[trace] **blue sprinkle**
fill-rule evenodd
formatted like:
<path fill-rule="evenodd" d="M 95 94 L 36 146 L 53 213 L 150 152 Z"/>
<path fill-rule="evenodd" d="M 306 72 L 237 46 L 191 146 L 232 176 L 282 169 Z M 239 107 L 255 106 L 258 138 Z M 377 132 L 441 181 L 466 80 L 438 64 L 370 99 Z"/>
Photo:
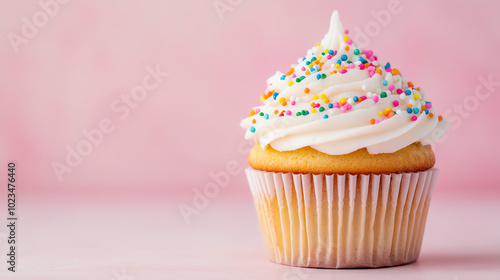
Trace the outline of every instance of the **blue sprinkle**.
<path fill-rule="evenodd" d="M 414 109 L 413 107 L 413 112 L 414 114 L 418 114 L 419 113 L 419 109 L 415 107 Z"/>
<path fill-rule="evenodd" d="M 424 110 L 424 111 L 426 114 L 427 116 L 429 114 L 429 110 L 427 109 Z"/>
<path fill-rule="evenodd" d="M 405 94 L 407 95 L 411 95 L 411 90 L 407 89 L 406 91 L 405 89 Z"/>
<path fill-rule="evenodd" d="M 330 109 L 333 108 L 333 104 L 331 103 L 329 103 L 328 106 Z"/>
<path fill-rule="evenodd" d="M 353 99 L 354 102 L 358 102 L 359 100 L 360 99 L 356 96 L 354 96 Z"/>
<path fill-rule="evenodd" d="M 387 69 L 391 67 L 390 63 L 388 63 L 385 65 L 385 69 Z"/>
<path fill-rule="evenodd" d="M 326 119 L 328 119 L 328 115 L 325 114 L 323 118 Z"/>
<path fill-rule="evenodd" d="M 406 111 L 410 114 L 414 111 L 410 108 L 407 108 Z"/>
<path fill-rule="evenodd" d="M 301 60 L 303 61 L 307 58 L 305 57 Z"/>
<path fill-rule="evenodd" d="M 306 110 L 305 113 L 305 115 L 308 115 L 309 113 L 310 112 Z"/>
<path fill-rule="evenodd" d="M 348 58 L 349 57 L 345 54 L 344 53 L 341 57 L 342 61 L 346 61 Z"/>
<path fill-rule="evenodd" d="M 248 129 L 253 133 L 255 133 L 256 129 L 252 126 Z"/>
<path fill-rule="evenodd" d="M 276 100 L 278 95 L 280 94 L 276 92 L 273 94 L 273 99 Z"/>
<path fill-rule="evenodd" d="M 329 53 L 331 55 L 335 54 L 334 53 L 334 51 L 333 50 L 329 50 L 328 54 Z"/>
<path fill-rule="evenodd" d="M 363 57 L 360 56 L 359 58 L 359 62 L 360 60 L 363 64 L 367 62 L 366 61 Z"/>
<path fill-rule="evenodd" d="M 388 81 L 384 79 L 382 82 L 384 86 L 387 86 L 388 85 Z"/>
<path fill-rule="evenodd" d="M 264 117 L 266 120 L 269 119 L 269 114 L 266 113 L 264 116 Z"/>
<path fill-rule="evenodd" d="M 286 76 L 287 75 L 282 75 L 280 79 L 283 80 L 285 80 Z"/>
<path fill-rule="evenodd" d="M 321 74 L 319 74 L 316 76 L 318 80 L 321 79 Z"/>
<path fill-rule="evenodd" d="M 311 62 L 310 61 L 306 61 L 306 65 L 309 65 Z"/>
<path fill-rule="evenodd" d="M 315 65 L 314 67 L 317 71 L 321 68 L 320 67 L 319 65 Z"/>

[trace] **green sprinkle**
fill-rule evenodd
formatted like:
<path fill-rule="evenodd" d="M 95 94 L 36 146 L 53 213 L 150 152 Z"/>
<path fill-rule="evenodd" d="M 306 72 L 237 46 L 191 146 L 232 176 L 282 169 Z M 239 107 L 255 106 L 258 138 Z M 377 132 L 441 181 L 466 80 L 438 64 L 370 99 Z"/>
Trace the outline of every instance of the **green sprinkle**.
<path fill-rule="evenodd" d="M 319 110 L 321 112 L 322 112 L 326 109 L 324 107 L 320 107 Z"/>
<path fill-rule="evenodd" d="M 301 112 L 297 112 L 296 115 L 297 116 L 301 116 Z"/>
<path fill-rule="evenodd" d="M 323 80 L 324 79 L 327 77 L 326 74 L 322 74 L 321 76 Z"/>
<path fill-rule="evenodd" d="M 382 92 L 380 96 L 382 97 L 380 98 L 386 98 L 387 97 L 387 93 L 386 92 Z"/>
<path fill-rule="evenodd" d="M 325 52 L 322 52 L 323 57 L 325 54 Z"/>
<path fill-rule="evenodd" d="M 359 49 L 355 49 L 354 52 L 355 55 L 359 55 L 360 53 Z"/>
<path fill-rule="evenodd" d="M 259 113 L 260 116 L 264 116 L 264 113 L 262 112 Z"/>

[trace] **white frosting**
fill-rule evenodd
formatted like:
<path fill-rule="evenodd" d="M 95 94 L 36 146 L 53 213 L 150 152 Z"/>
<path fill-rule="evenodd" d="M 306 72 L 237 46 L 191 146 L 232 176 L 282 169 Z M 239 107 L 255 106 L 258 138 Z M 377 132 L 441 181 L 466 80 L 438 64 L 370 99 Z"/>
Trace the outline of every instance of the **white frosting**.
<path fill-rule="evenodd" d="M 427 104 L 425 92 L 409 87 L 407 80 L 396 71 L 394 75 L 385 70 L 385 64 L 378 67 L 383 75 L 370 73 L 379 64 L 373 56 L 371 51 L 366 52 L 359 49 L 360 54 L 353 54 L 357 47 L 347 39 L 336 11 L 332 15 L 330 29 L 319 45 L 310 49 L 304 59 L 299 59 L 298 64 L 291 66 L 295 70 L 288 75 L 278 72 L 268 79 L 268 87 L 266 92 L 275 91 L 276 99 L 272 95 L 264 101 L 264 105 L 253 108 L 259 113 L 242 120 L 241 125 L 247 129 L 245 139 L 252 138 L 264 148 L 268 145 L 279 151 L 287 151 L 309 146 L 321 152 L 333 155 L 346 154 L 366 147 L 371 154 L 392 153 L 415 142 L 430 144 L 438 140 L 449 126 L 447 120 L 439 121 L 432 107 L 423 112 L 421 107 Z M 344 98 L 349 102 L 342 108 L 328 108 L 340 100 Z M 379 112 L 384 112 L 388 106 L 395 115 L 389 118 L 384 115 L 380 116 Z M 309 63 L 314 57 L 323 63 L 321 67 L 317 64 L 310 69 Z M 417 114 L 406 112 L 408 104 L 418 109 Z M 373 64 L 370 68 L 359 69 L 363 61 Z M 311 102 L 320 103 L 322 111 L 318 108 L 312 109 Z M 352 68 L 347 68 L 345 73 L 338 73 L 343 68 L 348 65 L 349 60 Z M 313 100 L 314 96 L 320 97 L 323 93 L 330 101 L 321 98 Z M 307 115 L 296 115 L 303 110 L 309 111 Z M 325 50 L 335 50 L 334 55 L 329 55 Z M 384 98 L 379 98 L 384 91 L 388 96 Z M 279 103 L 282 98 L 286 101 L 286 105 Z M 376 124 L 369 123 L 372 119 L 377 120 Z M 399 102 L 399 106 L 394 106 L 395 99 Z M 404 90 L 410 90 L 410 95 L 405 94 Z M 346 55 L 348 59 L 342 60 L 342 55 Z M 316 67 L 320 67 L 319 71 L 312 70 Z M 340 67 L 335 67 L 340 59 Z M 354 102 L 354 97 L 358 98 L 359 102 Z M 299 82 L 295 79 L 305 77 Z M 311 92 L 305 93 L 307 87 Z M 362 95 L 367 98 L 361 101 Z M 308 76 L 306 70 L 311 72 Z M 349 45 L 349 50 L 344 49 Z M 382 84 L 385 79 L 387 84 Z M 316 77 L 325 74 L 320 78 Z"/>

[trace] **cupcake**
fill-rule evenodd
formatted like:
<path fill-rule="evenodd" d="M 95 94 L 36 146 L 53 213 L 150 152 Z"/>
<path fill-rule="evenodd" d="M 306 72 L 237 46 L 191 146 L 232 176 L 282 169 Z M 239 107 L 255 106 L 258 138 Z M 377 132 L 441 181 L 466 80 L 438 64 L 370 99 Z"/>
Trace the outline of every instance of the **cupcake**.
<path fill-rule="evenodd" d="M 245 137 L 256 142 L 249 155 L 249 167 L 246 172 L 257 211 L 268 255 L 271 261 L 281 264 L 303 267 L 344 268 L 392 266 L 414 262 L 419 256 L 431 195 L 439 172 L 434 166 L 435 157 L 430 144 L 438 140 L 448 126 L 447 120 L 436 114 L 425 92 L 404 77 L 399 70 L 388 63 L 381 63 L 372 51 L 358 48 L 342 25 L 336 11 L 332 15 L 330 29 L 323 39 L 285 73 L 278 72 L 268 80 L 268 88 L 261 97 L 262 105 L 253 108 L 249 116 L 240 123 L 246 130 Z"/>

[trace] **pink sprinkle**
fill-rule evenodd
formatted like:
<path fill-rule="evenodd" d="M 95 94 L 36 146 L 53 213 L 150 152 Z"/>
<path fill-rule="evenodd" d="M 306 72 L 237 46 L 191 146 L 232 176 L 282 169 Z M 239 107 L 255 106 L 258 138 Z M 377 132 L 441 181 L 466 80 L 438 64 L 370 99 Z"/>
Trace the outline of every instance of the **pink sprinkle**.
<path fill-rule="evenodd" d="M 387 68 L 386 71 L 388 72 L 392 72 L 391 68 Z"/>
<path fill-rule="evenodd" d="M 375 71 L 376 67 L 375 69 L 375 66 L 370 66 L 366 69 L 368 69 L 368 71 Z"/>
<path fill-rule="evenodd" d="M 375 120 L 375 124 L 377 124 L 381 122 L 379 120 Z"/>
<path fill-rule="evenodd" d="M 337 50 L 334 50 L 334 55 L 333 53 L 334 57 L 337 53 Z"/>
<path fill-rule="evenodd" d="M 305 71 L 306 70 L 304 66 L 302 66 L 301 69 L 303 71 Z"/>
<path fill-rule="evenodd" d="M 320 104 L 318 103 L 317 102 L 315 106 L 316 108 L 320 107 Z"/>
<path fill-rule="evenodd" d="M 291 115 L 292 113 L 289 109 L 286 113 L 287 115 Z"/>
<path fill-rule="evenodd" d="M 367 57 L 367 58 L 371 58 L 373 55 L 373 51 L 371 50 L 366 51 L 365 53 Z"/>
<path fill-rule="evenodd" d="M 426 103 L 425 107 L 429 109 L 432 108 L 432 103 Z"/>
<path fill-rule="evenodd" d="M 372 98 L 372 99 L 376 104 L 379 100 L 379 97 L 377 95 L 373 95 Z"/>
<path fill-rule="evenodd" d="M 296 74 L 294 72 L 291 77 L 292 78 L 296 78 Z"/>
<path fill-rule="evenodd" d="M 345 69 L 341 69 L 340 72 L 342 74 L 346 73 L 348 71 Z"/>
<path fill-rule="evenodd" d="M 340 106 L 338 102 L 335 102 L 333 105 L 334 108 L 339 108 L 339 106 Z"/>
<path fill-rule="evenodd" d="M 344 105 L 340 107 L 340 109 L 344 114 L 346 111 L 347 110 L 345 105 Z"/>
<path fill-rule="evenodd" d="M 375 72 L 373 71 L 369 71 L 369 76 L 372 77 L 374 76 Z"/>
<path fill-rule="evenodd" d="M 378 60 L 377 56 L 373 56 L 373 60 L 375 61 L 379 61 Z"/>
<path fill-rule="evenodd" d="M 327 55 L 327 59 L 331 59 L 333 57 L 331 55 Z"/>
<path fill-rule="evenodd" d="M 351 45 L 352 44 L 352 40 L 350 38 L 347 42 L 348 45 Z"/>
<path fill-rule="evenodd" d="M 414 121 L 415 121 L 417 120 L 417 116 L 413 115 L 415 116 L 412 116 L 411 120 Z"/>
<path fill-rule="evenodd" d="M 347 29 L 346 28 L 344 32 L 347 36 L 349 34 L 349 30 Z"/>
<path fill-rule="evenodd" d="M 363 101 L 367 99 L 367 97 L 365 96 L 361 96 L 361 100 Z"/>
<path fill-rule="evenodd" d="M 360 70 L 364 70 L 365 69 L 365 65 L 364 64 L 360 64 L 359 67 Z"/>
<path fill-rule="evenodd" d="M 256 113 L 260 113 L 260 109 L 258 108 L 256 109 L 255 110 Z"/>
<path fill-rule="evenodd" d="M 394 85 L 390 85 L 389 88 L 390 91 L 392 91 L 396 88 L 395 87 Z"/>
<path fill-rule="evenodd" d="M 393 102 L 393 106 L 396 107 L 399 105 L 399 101 L 398 100 L 394 100 Z"/>
<path fill-rule="evenodd" d="M 402 89 L 398 88 L 400 89 L 397 89 L 397 93 L 400 94 L 403 92 Z"/>
<path fill-rule="evenodd" d="M 349 65 L 348 63 L 348 68 L 352 69 L 356 66 L 352 63 L 350 63 Z"/>
<path fill-rule="evenodd" d="M 352 105 L 348 103 L 349 104 L 344 105 L 347 106 L 347 110 L 348 110 L 352 109 Z"/>
<path fill-rule="evenodd" d="M 291 101 L 291 105 L 295 105 L 297 103 L 295 101 Z"/>

